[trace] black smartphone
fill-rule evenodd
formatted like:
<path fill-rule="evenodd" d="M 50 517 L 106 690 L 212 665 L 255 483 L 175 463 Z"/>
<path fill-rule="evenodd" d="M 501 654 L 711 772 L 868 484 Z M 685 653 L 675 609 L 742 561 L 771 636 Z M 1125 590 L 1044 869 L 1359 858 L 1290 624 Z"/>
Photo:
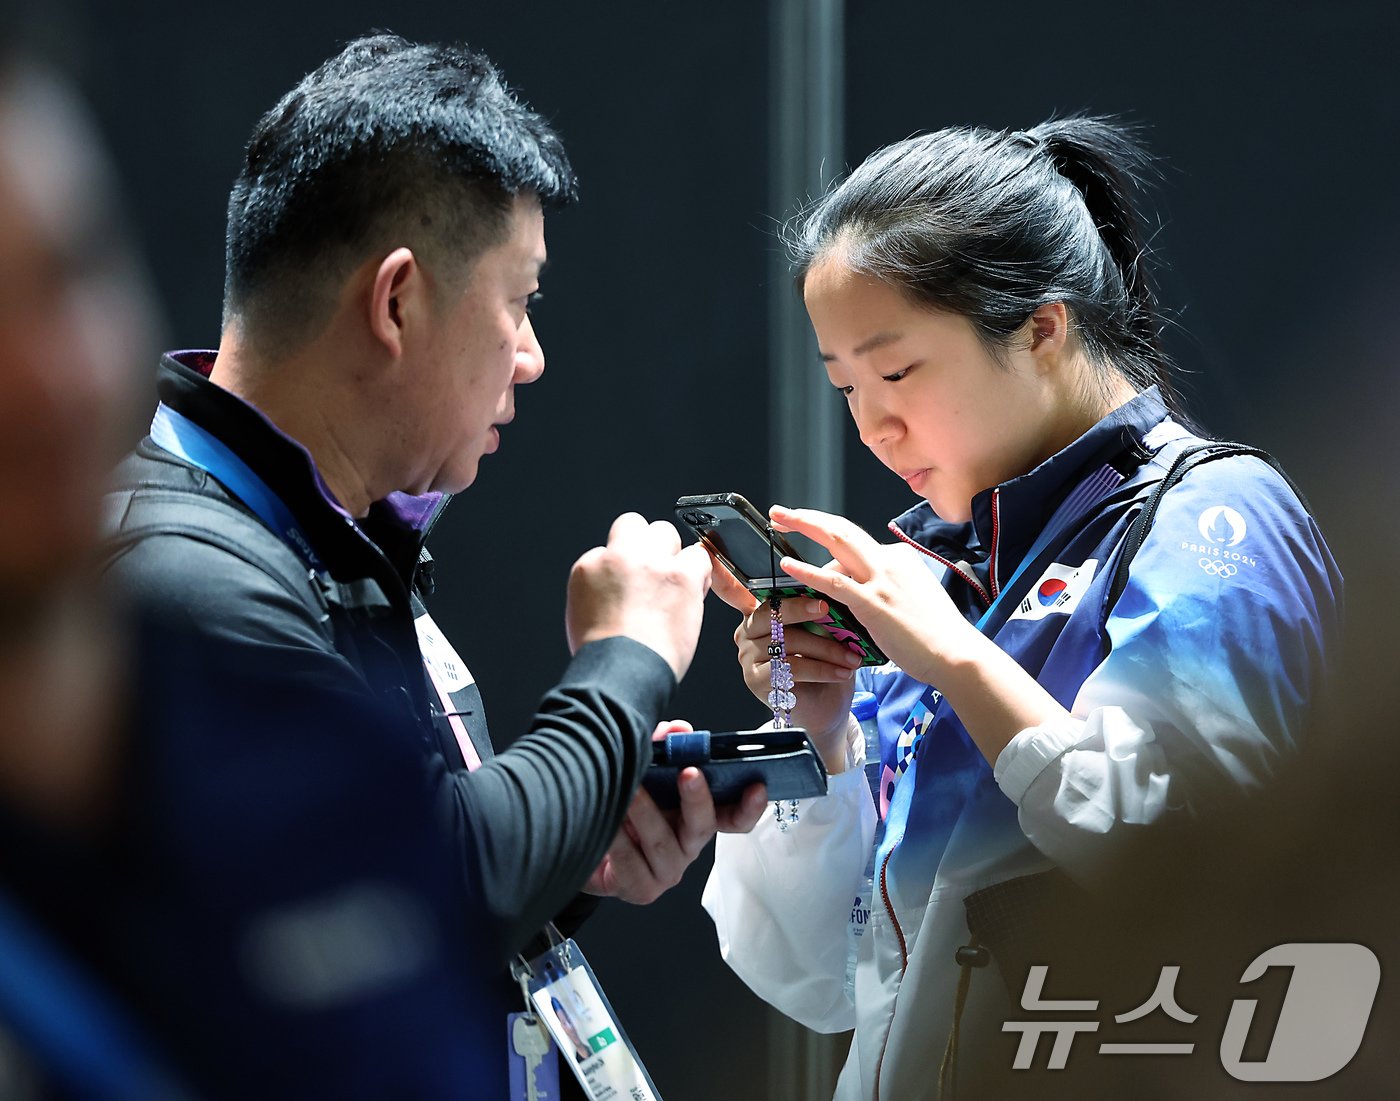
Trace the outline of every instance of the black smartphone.
<path fill-rule="evenodd" d="M 823 763 L 801 727 L 776 730 L 756 730 L 715 733 L 704 731 L 669 734 L 653 741 L 653 762 L 644 777 L 643 784 L 658 806 L 669 809 L 679 805 L 677 778 L 680 769 L 693 765 L 703 771 L 716 806 L 736 804 L 750 785 L 761 780 L 768 786 L 768 799 L 783 800 L 807 798 L 827 794 L 827 774 Z"/>
<path fill-rule="evenodd" d="M 680 497 L 675 504 L 675 515 L 760 602 L 774 595 L 781 597 L 815 597 L 828 603 L 829 613 L 820 620 L 801 625 L 809 630 L 836 638 L 861 657 L 863 665 L 882 665 L 888 660 L 849 609 L 783 573 L 777 564 L 784 556 L 819 565 L 831 558 L 818 544 L 795 533 L 788 536 L 772 530 L 766 518 L 737 492 Z"/>

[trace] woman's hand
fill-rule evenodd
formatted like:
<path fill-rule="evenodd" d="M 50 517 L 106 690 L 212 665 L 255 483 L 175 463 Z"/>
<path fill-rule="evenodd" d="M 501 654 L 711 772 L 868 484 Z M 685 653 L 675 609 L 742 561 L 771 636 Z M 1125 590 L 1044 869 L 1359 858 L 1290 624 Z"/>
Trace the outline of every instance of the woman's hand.
<path fill-rule="evenodd" d="M 985 641 L 975 627 L 967 622 L 916 549 L 904 543 L 881 544 L 848 519 L 819 511 L 775 506 L 769 512 L 775 530 L 796 531 L 817 541 L 833 555 L 835 560 L 821 568 L 784 557 L 780 567 L 791 576 L 849 607 L 888 657 L 907 672 L 928 684 L 939 684 L 948 661 Z"/>
<path fill-rule="evenodd" d="M 796 705 L 791 712 L 793 724 L 805 728 L 812 743 L 822 757 L 830 774 L 846 770 L 846 734 L 854 684 L 854 670 L 861 662 L 844 644 L 801 628 L 785 630 L 786 650 L 793 674 Z M 739 583 L 721 564 L 715 563 L 712 576 L 712 591 L 745 615 L 733 634 L 745 683 L 753 694 L 766 704 L 770 688 L 770 609 Z M 821 618 L 828 611 L 824 601 L 807 598 L 789 598 L 782 600 L 780 617 L 786 628 Z"/>
<path fill-rule="evenodd" d="M 827 548 L 836 560 L 821 568 L 783 557 L 781 567 L 788 575 L 850 608 L 887 656 L 909 674 L 941 690 L 988 761 L 994 763 L 1004 747 L 1019 731 L 1067 715 L 1066 710 L 1009 656 L 963 617 L 916 549 L 905 544 L 880 544 L 848 519 L 813 510 L 793 510 L 774 505 L 769 514 L 776 530 L 801 532 Z"/>

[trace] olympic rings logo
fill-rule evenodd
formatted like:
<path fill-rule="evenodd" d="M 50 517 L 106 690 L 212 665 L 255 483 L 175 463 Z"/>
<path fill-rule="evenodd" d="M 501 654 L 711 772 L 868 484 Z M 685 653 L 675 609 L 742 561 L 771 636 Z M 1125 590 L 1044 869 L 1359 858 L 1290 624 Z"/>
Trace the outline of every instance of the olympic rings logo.
<path fill-rule="evenodd" d="M 1224 578 L 1234 577 L 1238 572 L 1238 567 L 1234 564 L 1202 557 L 1199 561 L 1199 566 L 1208 574 Z"/>

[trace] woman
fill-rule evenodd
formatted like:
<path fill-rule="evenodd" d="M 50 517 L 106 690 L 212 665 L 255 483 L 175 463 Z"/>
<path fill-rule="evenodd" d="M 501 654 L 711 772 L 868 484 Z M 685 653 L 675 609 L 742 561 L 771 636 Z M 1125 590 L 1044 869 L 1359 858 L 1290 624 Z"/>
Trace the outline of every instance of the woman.
<path fill-rule="evenodd" d="M 808 729 L 831 774 L 831 794 L 744 836 L 721 838 L 706 896 L 728 962 L 760 996 L 819 1032 L 858 1029 L 836 1096 L 840 1099 L 937 1097 L 940 1065 L 958 1017 L 963 1063 L 1005 1054 L 1000 1022 L 1020 1016 L 999 981 L 972 980 L 962 1005 L 956 949 L 969 941 L 964 899 L 983 888 L 1057 867 L 1083 880 L 1140 827 L 1187 815 L 1266 782 L 1295 747 L 1325 686 L 1325 662 L 1337 633 L 1341 580 L 1321 535 L 1285 479 L 1258 457 L 1237 454 L 1200 463 L 1164 493 L 1119 594 L 1112 590 L 1129 526 L 1178 455 L 1201 442 L 1175 415 L 1129 182 L 1145 158 L 1121 127 L 1099 119 L 1051 121 L 1023 134 L 953 128 L 881 149 L 802 217 L 791 235 L 799 282 L 831 383 L 844 396 L 864 443 L 925 501 L 890 524 L 898 541 L 881 545 L 843 517 L 774 507 L 774 526 L 816 538 L 835 558 L 826 568 L 783 561 L 792 576 L 853 609 L 892 663 L 857 673 L 841 644 L 801 630 L 785 632 L 797 698 L 791 721 Z M 746 615 L 735 636 L 746 681 L 760 699 L 769 693 L 770 612 L 716 569 L 715 588 Z M 844 991 L 848 915 L 878 833 L 873 913 L 856 970 L 853 1006 Z M 881 761 L 878 799 L 864 781 L 864 740 L 848 712 L 854 688 L 877 695 Z M 821 602 L 790 600 L 780 611 L 785 625 L 820 618 Z"/>

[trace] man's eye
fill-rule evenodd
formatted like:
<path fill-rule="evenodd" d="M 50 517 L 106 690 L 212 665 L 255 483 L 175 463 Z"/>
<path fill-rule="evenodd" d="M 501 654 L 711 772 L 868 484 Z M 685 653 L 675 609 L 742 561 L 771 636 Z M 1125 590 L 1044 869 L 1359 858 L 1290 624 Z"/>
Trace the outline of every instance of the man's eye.
<path fill-rule="evenodd" d="M 892 374 L 882 376 L 882 380 L 889 382 L 896 382 L 902 379 L 908 373 L 909 367 Z"/>
<path fill-rule="evenodd" d="M 526 313 L 528 314 L 532 312 L 533 307 L 537 305 L 543 298 L 542 292 L 536 291 L 527 296 L 526 301 Z"/>
<path fill-rule="evenodd" d="M 846 386 L 839 386 L 835 387 L 836 391 L 842 396 L 849 397 L 853 391 L 854 388 L 851 384 Z"/>

